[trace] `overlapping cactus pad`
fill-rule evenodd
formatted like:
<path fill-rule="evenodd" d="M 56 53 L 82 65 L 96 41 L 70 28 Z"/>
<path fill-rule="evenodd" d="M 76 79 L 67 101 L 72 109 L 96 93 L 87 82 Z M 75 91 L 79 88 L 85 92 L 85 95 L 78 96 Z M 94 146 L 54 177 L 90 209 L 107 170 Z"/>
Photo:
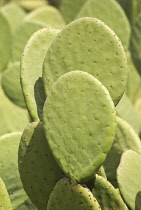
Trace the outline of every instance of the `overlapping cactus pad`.
<path fill-rule="evenodd" d="M 72 71 L 60 77 L 53 86 L 51 91 L 44 106 L 43 114 L 43 118 L 45 133 L 54 156 L 64 172 L 71 178 L 82 182 L 86 181 L 91 178 L 96 170 L 101 166 L 105 159 L 107 154 L 110 149 L 114 139 L 116 125 L 115 110 L 113 102 L 106 88 L 95 78 L 91 75 L 85 72 L 79 71 Z"/>
<path fill-rule="evenodd" d="M 130 150 L 128 150 L 123 153 L 120 164 L 117 171 L 117 179 L 119 187 L 119 189 L 121 193 L 123 198 L 131 210 L 140 210 L 141 208 L 141 178 L 140 173 L 141 175 L 141 154 L 140 156 L 137 152 Z"/>
<path fill-rule="evenodd" d="M 74 180 L 70 180 L 66 178 L 64 178 L 59 181 L 54 188 L 53 192 L 51 193 L 47 207 L 47 210 L 73 210 L 99 210 L 101 209 L 96 199 L 88 188 L 84 187 L 79 184 L 77 184 Z"/>
<path fill-rule="evenodd" d="M 1 178 L 0 179 L 0 210 L 12 210 L 13 209 L 11 203 L 7 190 L 5 185 Z"/>
<path fill-rule="evenodd" d="M 108 89 L 115 104 L 117 104 L 124 92 L 127 79 L 127 65 L 126 56 L 122 46 L 121 42 L 117 36 L 106 24 L 95 18 L 81 18 L 72 22 L 65 27 L 58 35 L 50 47 L 47 53 L 44 63 L 43 78 L 45 90 L 48 96 L 48 94 L 54 82 L 63 74 L 70 71 L 77 70 L 85 71 L 91 74 L 101 81 L 106 88 Z"/>
<path fill-rule="evenodd" d="M 57 164 L 52 155 L 47 143 L 45 139 L 42 123 L 37 122 L 33 122 L 27 126 L 22 136 L 19 148 L 19 156 L 18 160 L 19 164 L 19 170 L 22 183 L 25 190 L 28 195 L 33 203 L 38 209 L 42 210 L 46 210 L 46 208 L 49 196 L 58 180 L 63 177 L 63 173 Z"/>
<path fill-rule="evenodd" d="M 141 210 L 141 97 L 141 5 L 141 0 L 0 0 L 0 210 L 106 210 Z"/>

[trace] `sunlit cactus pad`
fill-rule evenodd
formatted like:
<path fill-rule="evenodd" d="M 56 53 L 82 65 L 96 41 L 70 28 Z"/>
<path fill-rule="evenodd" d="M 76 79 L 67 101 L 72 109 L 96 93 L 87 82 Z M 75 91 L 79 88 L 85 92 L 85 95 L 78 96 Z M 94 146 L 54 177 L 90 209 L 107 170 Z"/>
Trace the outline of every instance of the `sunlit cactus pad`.
<path fill-rule="evenodd" d="M 39 119 L 42 119 L 42 111 L 45 99 L 45 94 L 43 86 L 42 77 L 42 68 L 44 59 L 47 51 L 54 38 L 55 38 L 59 31 L 51 28 L 43 28 L 34 33 L 28 41 L 25 47 L 22 58 L 21 59 L 21 83 L 24 96 L 27 107 L 30 115 L 34 122 L 35 121 L 39 121 Z"/>
<path fill-rule="evenodd" d="M 52 151 L 55 158 L 62 169 L 70 178 L 82 182 L 89 180 L 104 161 L 112 145 L 115 133 L 116 123 L 115 108 L 112 100 L 106 88 L 95 78 L 91 75 L 85 72 L 79 71 L 73 71 L 63 75 L 55 82 L 47 99 L 44 106 L 43 114 L 43 118 L 45 133 L 50 147 Z"/>
<path fill-rule="evenodd" d="M 34 123 L 29 124 L 24 131 L 22 136 L 19 148 L 19 156 L 18 160 L 19 164 L 19 169 L 21 180 L 23 184 L 23 186 L 27 194 L 33 203 L 38 209 L 42 210 L 46 210 L 48 199 L 57 181 L 58 181 L 63 177 L 63 173 L 57 164 L 53 157 L 51 152 L 45 139 L 42 123 L 36 122 L 32 122 Z"/>
<path fill-rule="evenodd" d="M 59 181 L 54 188 L 53 192 L 51 193 L 49 201 L 47 206 L 47 210 L 89 210 L 99 210 L 101 209 L 97 201 L 90 190 L 88 188 L 84 187 L 79 184 L 77 184 L 74 180 L 70 180 L 66 178 L 64 178 Z"/>
<path fill-rule="evenodd" d="M 121 161 L 117 171 L 117 179 L 119 187 L 119 189 L 123 198 L 131 210 L 140 210 L 141 208 L 141 155 L 140 155 L 134 151 L 130 150 L 126 150 L 128 151 L 124 152 L 121 158 Z"/>
<path fill-rule="evenodd" d="M 85 17 L 94 17 L 98 18 L 102 21 L 106 23 L 117 35 L 120 38 L 125 50 L 127 50 L 129 46 L 130 33 L 131 31 L 129 22 L 124 11 L 120 5 L 114 0 L 88 0 L 90 1 L 86 1 L 86 2 L 77 15 L 76 18 Z"/>
<path fill-rule="evenodd" d="M 44 63 L 43 78 L 45 89 L 48 95 L 50 89 L 55 81 L 63 74 L 76 69 L 88 72 L 94 76 L 103 83 L 104 86 L 108 89 L 113 100 L 116 105 L 119 101 L 125 89 L 126 82 L 127 78 L 127 65 L 126 56 L 120 40 L 116 35 L 106 24 L 95 18 L 86 17 L 88 18 L 81 18 L 74 21 L 69 24 L 59 33 L 54 41 L 50 47 L 47 53 Z"/>

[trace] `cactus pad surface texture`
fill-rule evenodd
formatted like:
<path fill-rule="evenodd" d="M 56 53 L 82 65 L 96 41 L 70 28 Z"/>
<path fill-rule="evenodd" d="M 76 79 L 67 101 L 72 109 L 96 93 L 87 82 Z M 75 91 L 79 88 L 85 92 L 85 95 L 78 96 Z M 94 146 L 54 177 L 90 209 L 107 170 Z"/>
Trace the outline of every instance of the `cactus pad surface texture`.
<path fill-rule="evenodd" d="M 127 62 L 125 53 L 120 40 L 110 28 L 106 24 L 99 20 L 95 18 L 85 17 L 87 18 L 81 18 L 74 21 L 67 25 L 57 36 L 50 47 L 47 53 L 44 63 L 43 76 L 43 80 L 46 93 L 48 94 L 52 85 L 61 75 L 70 71 L 77 70 L 85 71 L 91 74 L 103 83 L 103 84 L 108 90 L 116 106 L 124 92 L 127 79 Z"/>
<path fill-rule="evenodd" d="M 2 179 L 0 177 L 0 210 L 13 210 L 9 196 L 8 192 L 7 191 L 6 187 Z"/>
<path fill-rule="evenodd" d="M 52 42 L 54 38 L 55 38 L 59 31 L 51 28 L 50 29 L 46 28 L 44 28 L 34 33 L 28 41 L 24 50 L 23 55 L 21 59 L 21 83 L 24 96 L 27 107 L 30 115 L 34 122 L 35 121 L 39 121 L 39 119 L 42 119 L 42 112 L 44 103 L 46 98 L 43 86 L 42 77 L 42 69 L 43 63 L 47 50 Z"/>
<path fill-rule="evenodd" d="M 107 181 L 107 180 L 100 176 L 96 175 L 96 180 L 95 178 L 94 186 L 92 190 L 92 192 L 96 198 L 101 207 L 102 210 L 114 210 L 112 209 L 119 210 L 127 210 L 127 208 L 118 191 L 112 186 L 110 182 Z"/>
<path fill-rule="evenodd" d="M 47 206 L 47 210 L 89 210 L 99 210 L 101 209 L 97 201 L 94 197 L 92 193 L 88 188 L 84 187 L 79 184 L 77 184 L 74 180 L 70 180 L 66 178 L 63 178 L 57 183 L 52 192 Z"/>
<path fill-rule="evenodd" d="M 19 169 L 21 180 L 23 184 L 23 186 L 27 194 L 34 205 L 40 210 L 46 210 L 49 197 L 56 183 L 63 177 L 64 177 L 63 173 L 54 159 L 48 145 L 44 135 L 43 127 L 41 122 L 33 122 L 27 126 L 23 133 L 20 144 L 18 153 L 19 155 L 18 161 L 19 165 Z"/>
<path fill-rule="evenodd" d="M 127 204 L 131 210 L 140 210 L 141 208 L 141 175 L 140 177 L 141 171 L 141 155 L 136 152 L 131 150 L 128 150 L 124 152 L 121 158 L 121 161 L 119 166 L 117 170 L 117 179 L 120 192 L 124 200 Z"/>
<path fill-rule="evenodd" d="M 104 161 L 104 166 L 108 180 L 116 187 L 117 187 L 116 176 L 116 171 L 120 162 L 120 159 L 123 152 L 130 149 L 137 152 L 141 155 L 141 143 L 140 139 L 132 127 L 125 121 L 118 117 L 117 118 L 117 125 L 115 137 L 112 147 L 110 151 L 107 156 L 105 163 Z"/>
<path fill-rule="evenodd" d="M 110 149 L 113 142 L 116 128 L 115 107 L 107 89 L 98 80 L 88 73 L 80 71 L 73 71 L 63 75 L 55 82 L 49 95 L 45 103 L 43 111 L 43 120 L 45 133 L 50 147 L 58 163 L 62 169 L 70 178 L 80 182 L 88 181 L 99 168 L 105 160 L 106 156 Z"/>
<path fill-rule="evenodd" d="M 122 8 L 115 0 L 90 0 L 86 2 L 77 15 L 75 19 L 77 18 L 86 17 L 94 17 L 98 18 L 102 21 L 106 23 L 117 35 L 121 40 L 123 46 L 126 51 L 129 47 L 129 42 L 131 30 L 130 28 L 130 24 L 123 9 Z"/>

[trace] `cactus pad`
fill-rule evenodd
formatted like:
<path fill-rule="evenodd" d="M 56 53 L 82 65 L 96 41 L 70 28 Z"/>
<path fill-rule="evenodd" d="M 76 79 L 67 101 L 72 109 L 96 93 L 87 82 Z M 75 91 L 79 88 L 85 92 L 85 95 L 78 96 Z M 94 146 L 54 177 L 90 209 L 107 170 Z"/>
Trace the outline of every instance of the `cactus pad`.
<path fill-rule="evenodd" d="M 47 207 L 47 210 L 61 210 L 59 209 L 66 210 L 99 210 L 101 209 L 97 201 L 89 189 L 78 184 L 73 180 L 70 180 L 66 178 L 63 178 L 58 182 L 54 188 L 53 192 L 51 193 Z"/>
<path fill-rule="evenodd" d="M 95 78 L 91 75 L 85 72 L 79 71 L 73 71 L 63 75 L 55 82 L 49 95 L 45 103 L 43 113 L 43 117 L 45 132 L 48 141 L 54 156 L 60 166 L 65 173 L 72 179 L 74 179 L 80 182 L 87 181 L 91 178 L 96 171 L 102 164 L 106 157 L 107 153 L 110 149 L 114 138 L 116 125 L 115 120 L 115 111 L 113 102 L 106 88 Z"/>
<path fill-rule="evenodd" d="M 140 37 L 141 31 L 141 13 L 135 21 L 132 27 L 131 42 L 130 46 L 131 54 L 133 61 L 137 69 L 141 76 L 141 67 L 140 69 L 141 63 L 141 54 L 140 50 L 141 46 L 141 35 Z"/>
<path fill-rule="evenodd" d="M 13 209 L 11 203 L 7 190 L 5 185 L 1 178 L 0 179 L 0 210 L 12 210 Z"/>
<path fill-rule="evenodd" d="M 2 77 L 2 87 L 4 91 L 8 98 L 16 104 L 22 107 L 25 107 L 25 103 L 21 87 L 20 80 L 20 64 L 18 61 L 17 63 L 13 63 L 3 72 Z"/>
<path fill-rule="evenodd" d="M 10 26 L 7 20 L 3 14 L 4 13 L 0 12 L 0 31 L 1 29 L 0 38 L 0 72 L 4 70 L 5 69 L 7 65 L 9 60 L 11 47 L 12 39 L 12 34 Z"/>
<path fill-rule="evenodd" d="M 120 210 L 127 210 L 127 208 L 120 195 L 118 191 L 112 186 L 110 182 L 107 181 L 107 180 L 100 176 L 96 175 L 96 177 L 94 185 L 92 192 L 96 198 L 101 207 L 102 210 L 111 210 L 115 209 Z"/>
<path fill-rule="evenodd" d="M 127 78 L 127 69 L 126 58 L 121 42 L 111 29 L 104 23 L 97 19 L 93 18 L 80 18 L 67 25 L 58 35 L 50 47 L 47 53 L 44 64 L 43 76 L 43 80 L 45 88 L 47 95 L 53 83 L 62 75 L 67 72 L 72 71 L 76 69 L 87 72 L 91 74 L 103 83 L 104 86 L 108 89 L 115 104 L 117 104 L 121 97 L 125 89 L 126 82 Z"/>
<path fill-rule="evenodd" d="M 140 155 L 134 151 L 130 150 L 128 150 L 124 152 L 121 158 L 121 161 L 117 171 L 117 179 L 119 187 L 120 192 L 125 202 L 126 202 L 130 209 L 135 210 L 140 210 L 141 208 L 141 175 L 140 177 L 141 171 L 141 155 Z"/>
<path fill-rule="evenodd" d="M 51 43 L 58 33 L 58 30 L 44 28 L 34 33 L 27 43 L 25 48 L 23 54 L 21 61 L 21 83 L 25 100 L 30 115 L 34 122 L 35 121 L 39 121 L 39 119 L 42 119 L 42 111 L 44 103 L 46 97 L 45 96 L 42 80 L 42 67 L 43 63 L 47 50 Z M 34 59 L 34 58 L 38 58 L 39 59 Z"/>
<path fill-rule="evenodd" d="M 35 21 L 23 21 L 17 29 L 13 38 L 12 53 L 11 58 L 12 62 L 20 62 L 21 57 L 25 46 L 28 40 L 31 36 L 33 33 L 42 28 L 48 27 L 48 25 L 44 23 Z"/>
<path fill-rule="evenodd" d="M 58 29 L 62 29 L 65 25 L 65 21 L 62 16 L 60 12 L 55 8 L 51 6 L 48 5 L 43 7 L 38 8 L 35 10 L 31 12 L 27 15 L 25 19 L 28 20 L 33 21 L 31 20 L 39 21 L 43 22 L 49 25 L 53 28 Z"/>
<path fill-rule="evenodd" d="M 25 200 L 27 200 L 27 196 L 24 191 L 22 185 L 19 174 L 18 169 L 18 149 L 21 136 L 21 132 L 15 132 L 7 134 L 6 134 L 0 137 L 0 146 L 1 150 L 0 155 L 0 175 L 6 186 L 10 197 L 13 208 L 13 209 L 17 210 L 20 205 L 24 203 Z"/>
<path fill-rule="evenodd" d="M 138 136 L 131 126 L 125 121 L 120 118 L 117 117 L 117 127 L 114 141 L 111 149 L 107 156 L 106 160 L 104 164 L 105 169 L 108 180 L 116 187 L 117 187 L 116 178 L 116 171 L 120 162 L 120 160 L 122 153 L 128 149 L 134 150 L 140 154 L 141 154 L 141 144 L 140 140 Z"/>
<path fill-rule="evenodd" d="M 125 50 L 127 50 L 129 46 L 129 42 L 130 36 L 131 31 L 129 22 L 121 6 L 114 0 L 88 0 L 90 1 L 86 1 L 85 5 L 83 6 L 77 15 L 76 18 L 87 17 L 95 17 L 100 19 L 100 20 L 105 22 L 117 35 L 120 38 Z"/>
<path fill-rule="evenodd" d="M 57 164 L 52 155 L 44 136 L 44 133 L 42 123 L 36 122 L 32 122 L 34 123 L 29 124 L 24 131 L 22 136 L 19 148 L 19 170 L 22 183 L 25 190 L 33 204 L 39 209 L 44 210 L 46 210 L 48 200 L 49 196 L 58 180 L 63 177 L 63 173 Z"/>

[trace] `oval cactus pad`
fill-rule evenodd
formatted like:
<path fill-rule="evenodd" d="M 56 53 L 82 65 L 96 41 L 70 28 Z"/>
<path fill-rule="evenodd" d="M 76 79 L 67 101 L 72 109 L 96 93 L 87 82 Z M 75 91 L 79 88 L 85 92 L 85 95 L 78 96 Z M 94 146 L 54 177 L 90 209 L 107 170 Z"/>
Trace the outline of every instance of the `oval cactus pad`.
<path fill-rule="evenodd" d="M 70 180 L 66 178 L 63 178 L 57 183 L 52 192 L 47 206 L 47 210 L 89 210 L 99 210 L 101 209 L 97 201 L 94 197 L 92 193 L 88 188 L 84 187 L 79 184 L 77 184 L 74 180 Z"/>
<path fill-rule="evenodd" d="M 100 20 L 105 22 L 118 36 L 120 38 L 125 50 L 127 50 L 129 46 L 130 33 L 131 31 L 129 22 L 124 11 L 120 5 L 114 0 L 90 0 L 85 3 L 85 4 L 81 9 L 77 15 L 76 18 L 85 17 L 95 17 L 100 19 Z"/>
<path fill-rule="evenodd" d="M 119 187 L 119 189 L 123 198 L 129 207 L 133 210 L 140 210 L 141 208 L 141 155 L 140 155 L 134 151 L 130 150 L 128 150 L 124 152 L 121 158 L 121 161 L 117 171 L 117 179 Z"/>
<path fill-rule="evenodd" d="M 104 23 L 97 19 L 96 18 L 85 18 L 80 18 L 69 24 L 60 32 L 50 47 L 47 53 L 44 63 L 44 68 L 43 72 L 45 91 L 48 93 L 51 87 L 56 80 L 63 74 L 76 69 L 88 72 L 102 82 L 104 86 L 108 89 L 115 104 L 117 104 L 121 97 L 125 89 L 126 82 L 127 78 L 127 65 L 126 56 L 124 51 L 120 40 L 110 28 Z"/>
<path fill-rule="evenodd" d="M 30 124 L 29 124 L 24 131 L 22 136 L 19 148 L 19 156 L 18 161 L 19 165 L 19 169 L 21 180 L 23 184 L 24 189 L 34 205 L 39 209 L 42 210 L 46 210 L 48 200 L 51 193 L 56 183 L 57 182 L 64 176 L 63 173 L 54 159 L 48 145 L 46 140 L 45 139 L 42 123 L 38 122 L 34 122 Z"/>
<path fill-rule="evenodd" d="M 50 147 L 58 163 L 64 172 L 72 179 L 74 179 L 80 182 L 88 181 L 103 163 L 107 154 L 111 147 L 114 138 L 116 125 L 115 120 L 115 114 L 114 105 L 108 92 L 106 88 L 95 78 L 91 75 L 85 72 L 79 71 L 73 71 L 66 74 L 59 78 L 53 86 L 51 91 L 45 103 L 43 113 L 43 117 L 45 133 L 47 137 Z"/>
<path fill-rule="evenodd" d="M 29 111 L 29 113 L 31 117 L 34 121 L 40 121 L 38 120 L 42 118 L 42 111 L 45 99 L 45 94 L 43 86 L 42 77 L 42 69 L 43 63 L 47 50 L 52 42 L 54 38 L 55 38 L 59 31 L 54 29 L 48 28 L 43 28 L 33 34 L 27 43 L 22 56 L 21 61 L 21 83 L 24 96 L 27 107 Z"/>

